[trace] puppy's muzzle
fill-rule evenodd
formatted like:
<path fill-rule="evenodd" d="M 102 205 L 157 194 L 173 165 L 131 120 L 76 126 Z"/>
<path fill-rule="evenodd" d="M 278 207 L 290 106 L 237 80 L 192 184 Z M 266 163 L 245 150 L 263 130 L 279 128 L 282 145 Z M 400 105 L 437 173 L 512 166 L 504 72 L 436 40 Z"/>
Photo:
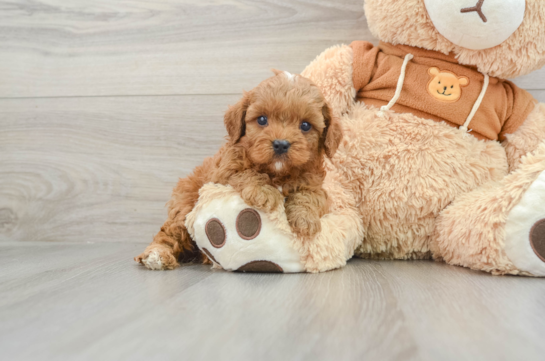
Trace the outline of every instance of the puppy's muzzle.
<path fill-rule="evenodd" d="M 274 140 L 272 144 L 274 151 L 276 155 L 282 155 L 288 152 L 289 149 L 291 145 L 291 143 L 286 140 Z"/>

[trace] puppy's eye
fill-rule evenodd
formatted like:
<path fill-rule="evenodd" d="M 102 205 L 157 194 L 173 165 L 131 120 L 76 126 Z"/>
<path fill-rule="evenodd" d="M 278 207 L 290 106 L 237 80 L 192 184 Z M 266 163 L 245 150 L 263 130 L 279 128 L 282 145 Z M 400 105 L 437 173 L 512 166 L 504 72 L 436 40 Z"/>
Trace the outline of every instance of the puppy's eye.
<path fill-rule="evenodd" d="M 261 126 L 267 126 L 268 124 L 268 120 L 266 116 L 261 116 L 257 118 L 257 123 Z"/>
<path fill-rule="evenodd" d="M 309 132 L 311 130 L 312 126 L 310 123 L 306 122 L 302 122 L 300 128 L 304 133 Z"/>

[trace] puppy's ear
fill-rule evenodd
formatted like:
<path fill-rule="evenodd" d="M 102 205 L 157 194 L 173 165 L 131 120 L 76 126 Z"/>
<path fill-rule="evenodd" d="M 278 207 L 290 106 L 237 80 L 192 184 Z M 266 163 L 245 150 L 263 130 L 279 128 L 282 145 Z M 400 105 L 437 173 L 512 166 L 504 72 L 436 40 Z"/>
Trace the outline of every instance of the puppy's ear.
<path fill-rule="evenodd" d="M 246 124 L 245 122 L 246 112 L 250 104 L 250 93 L 244 92 L 242 99 L 234 105 L 229 107 L 224 117 L 224 123 L 226 128 L 229 135 L 229 141 L 233 144 L 237 143 L 241 137 L 245 135 Z"/>
<path fill-rule="evenodd" d="M 342 130 L 339 119 L 333 113 L 329 107 L 326 102 L 322 108 L 322 112 L 324 117 L 325 127 L 323 131 L 323 142 L 325 150 L 326 155 L 330 158 L 332 158 L 337 150 L 342 140 L 343 136 Z"/>

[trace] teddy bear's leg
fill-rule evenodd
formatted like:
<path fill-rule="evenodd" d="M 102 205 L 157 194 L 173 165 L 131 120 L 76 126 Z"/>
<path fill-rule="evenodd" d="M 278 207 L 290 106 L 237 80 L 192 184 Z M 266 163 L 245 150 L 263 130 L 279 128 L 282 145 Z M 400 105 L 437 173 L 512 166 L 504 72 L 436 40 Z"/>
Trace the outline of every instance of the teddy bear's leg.
<path fill-rule="evenodd" d="M 210 183 L 202 186 L 199 199 L 195 207 L 187 216 L 186 223 L 189 231 L 198 246 L 213 263 L 214 268 L 222 268 L 229 271 L 252 272 L 303 272 L 304 268 L 299 253 L 294 249 L 290 228 L 285 216 L 283 204 L 267 212 L 250 207 L 232 186 L 226 186 Z"/>
<path fill-rule="evenodd" d="M 301 258 L 307 272 L 315 273 L 327 271 L 343 267 L 349 259 L 353 257 L 355 248 L 363 242 L 364 234 L 364 229 L 361 217 L 354 208 L 346 208 L 337 212 L 328 214 L 321 218 L 321 231 L 313 240 L 307 240 L 295 239 L 295 247 L 301 255 Z"/>
<path fill-rule="evenodd" d="M 365 236 L 365 230 L 362 216 L 356 205 L 356 198 L 342 184 L 342 178 L 333 166 L 328 166 L 328 173 L 323 186 L 327 192 L 330 203 L 331 201 L 329 212 L 321 218 L 321 230 L 311 241 L 299 237 L 294 240 L 295 247 L 299 252 L 306 271 L 314 273 L 327 271 L 338 268 L 343 267 L 349 259 L 353 257 L 355 249 L 362 243 Z"/>
<path fill-rule="evenodd" d="M 516 169 L 499 182 L 492 182 L 459 197 L 437 217 L 436 228 L 430 245 L 434 258 L 444 260 L 448 263 L 485 271 L 495 274 L 515 274 L 545 276 L 545 141 L 542 141 L 534 152 L 523 157 Z"/>
<path fill-rule="evenodd" d="M 214 184 L 206 184 L 201 190 L 199 200 L 195 208 L 188 214 L 186 223 L 189 231 L 199 247 L 213 262 L 215 267 L 232 271 L 255 272 L 322 272 L 341 267 L 352 257 L 355 249 L 363 239 L 363 221 L 354 204 L 354 197 L 350 197 L 338 182 L 328 176 L 324 185 L 331 200 L 330 212 L 321 218 L 321 231 L 312 239 L 299 238 L 292 232 L 283 205 L 267 212 L 252 208 L 246 204 L 238 192 L 231 187 Z"/>

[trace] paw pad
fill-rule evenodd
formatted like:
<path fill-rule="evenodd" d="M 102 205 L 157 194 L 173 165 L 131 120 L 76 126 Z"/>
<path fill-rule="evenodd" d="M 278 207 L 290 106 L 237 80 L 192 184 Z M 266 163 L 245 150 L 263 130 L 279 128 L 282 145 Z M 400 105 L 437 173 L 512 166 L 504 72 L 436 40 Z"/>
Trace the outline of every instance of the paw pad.
<path fill-rule="evenodd" d="M 248 208 L 241 211 L 237 217 L 236 224 L 236 229 L 239 236 L 243 239 L 247 240 L 251 240 L 255 238 L 259 235 L 261 228 L 262 223 L 261 218 L 258 212 L 250 208 Z"/>
<path fill-rule="evenodd" d="M 262 227 L 262 222 L 261 217 L 257 211 L 250 208 L 245 208 L 237 215 L 235 224 L 236 230 L 240 238 L 244 240 L 253 240 L 259 235 Z M 207 221 L 205 228 L 206 235 L 212 246 L 219 249 L 225 246 L 227 239 L 226 228 L 220 220 L 215 217 Z M 274 262 L 262 260 L 248 262 L 234 271 L 240 272 L 265 273 L 284 273 L 283 268 Z M 210 260 L 219 265 L 221 265 L 207 248 L 202 247 L 202 250 Z"/>
<path fill-rule="evenodd" d="M 215 258 L 207 249 L 203 247 L 202 250 L 207 256 L 208 258 L 214 262 L 214 263 L 219 264 L 219 263 Z"/>
<path fill-rule="evenodd" d="M 263 273 L 283 273 L 283 269 L 277 264 L 273 262 L 267 261 L 252 261 L 242 266 L 235 271 L 238 272 L 242 272 Z"/>
<path fill-rule="evenodd" d="M 541 260 L 545 262 L 545 219 L 541 219 L 541 220 L 535 223 L 530 232 L 530 242 L 533 249 L 535 253 Z"/>
<path fill-rule="evenodd" d="M 208 221 L 205 227 L 205 231 L 208 238 L 213 247 L 220 248 L 224 246 L 226 241 L 226 235 L 225 228 L 221 222 L 217 218 L 213 218 Z"/>

